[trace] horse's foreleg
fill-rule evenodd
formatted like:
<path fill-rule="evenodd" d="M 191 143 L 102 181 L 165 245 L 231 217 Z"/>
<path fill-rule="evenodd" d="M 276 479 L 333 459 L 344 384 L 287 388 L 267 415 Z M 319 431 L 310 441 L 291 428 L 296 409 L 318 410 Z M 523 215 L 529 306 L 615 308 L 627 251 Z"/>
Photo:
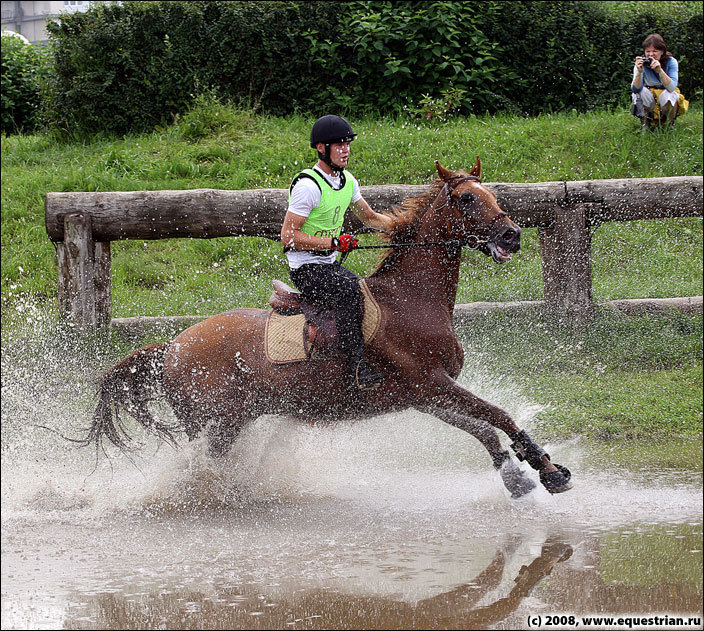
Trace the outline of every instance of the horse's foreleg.
<path fill-rule="evenodd" d="M 569 490 L 572 486 L 570 481 L 571 475 L 567 468 L 552 463 L 548 454 L 524 431 L 519 428 L 508 413 L 476 396 L 460 386 L 444 371 L 436 370 L 423 385 L 423 397 L 428 397 L 433 407 L 480 419 L 505 432 L 513 442 L 511 446 L 517 453 L 520 460 L 526 460 L 530 466 L 539 471 L 542 484 L 553 494 Z"/>
<path fill-rule="evenodd" d="M 481 420 L 501 430 L 510 437 L 518 433 L 520 429 L 509 414 L 502 409 L 478 397 L 458 384 L 445 372 L 437 369 L 422 385 L 422 394 L 426 401 L 435 408 L 445 410 Z"/>
<path fill-rule="evenodd" d="M 498 471 L 505 486 L 514 499 L 520 497 L 528 493 L 535 488 L 535 483 L 527 477 L 510 456 L 509 452 L 503 449 L 496 431 L 487 423 L 476 418 L 468 417 L 448 409 L 439 408 L 431 410 L 434 415 L 451 425 L 469 433 L 479 440 L 490 454 L 494 468 Z"/>

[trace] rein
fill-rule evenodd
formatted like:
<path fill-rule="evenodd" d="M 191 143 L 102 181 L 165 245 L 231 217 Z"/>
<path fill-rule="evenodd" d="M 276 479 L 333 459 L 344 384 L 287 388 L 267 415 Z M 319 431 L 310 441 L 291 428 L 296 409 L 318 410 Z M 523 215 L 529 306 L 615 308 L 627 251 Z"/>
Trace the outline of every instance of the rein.
<path fill-rule="evenodd" d="M 377 245 L 358 246 L 346 252 L 342 253 L 339 263 L 342 263 L 353 250 L 394 249 L 392 248 L 415 247 L 437 247 L 441 246 L 450 247 L 467 247 L 471 249 L 477 249 L 489 243 L 489 239 L 481 239 L 475 235 L 471 235 L 464 241 L 456 239 L 440 241 L 412 242 L 406 243 L 393 243 Z M 451 200 L 451 191 L 447 182 L 442 189 L 448 192 L 446 201 L 434 210 L 440 210 L 448 206 Z M 464 182 L 469 181 L 480 181 L 478 177 L 474 176 L 467 176 L 459 180 L 452 189 Z M 388 234 L 383 231 L 375 228 L 366 227 L 352 233 L 355 236 L 370 229 L 383 234 Z M 501 211 L 491 219 L 488 228 L 490 229 L 494 222 L 501 216 L 507 216 L 507 212 Z M 327 254 L 333 250 L 327 250 L 325 251 L 310 251 L 314 253 Z M 285 253 L 288 248 L 284 248 Z"/>
<path fill-rule="evenodd" d="M 439 246 L 456 247 L 460 247 L 465 246 L 471 249 L 476 249 L 489 243 L 489 239 L 481 239 L 475 235 L 470 235 L 466 242 L 455 239 L 451 240 L 426 242 L 394 243 L 382 245 L 360 246 L 355 247 L 354 250 L 375 249 L 386 249 L 404 247 L 435 247 Z M 447 192 L 447 200 L 442 205 L 435 208 L 436 211 L 444 208 L 449 205 L 451 198 L 449 184 L 445 183 L 444 188 Z M 461 179 L 455 185 L 452 190 L 461 183 L 468 181 L 480 181 L 478 177 L 474 176 L 469 176 Z M 504 211 L 500 211 L 491 221 L 488 227 L 489 229 L 499 217 L 508 215 Z M 342 262 L 349 253 L 349 251 L 343 254 Z M 375 231 L 385 233 L 379 229 L 371 228 Z M 364 229 L 353 233 L 355 236 Z"/>
<path fill-rule="evenodd" d="M 358 246 L 343 253 L 338 263 L 342 264 L 352 251 L 361 250 L 384 249 L 388 249 L 406 247 L 435 247 L 439 246 L 452 247 L 462 247 L 463 245 L 472 249 L 476 249 L 487 243 L 489 240 L 480 240 L 478 236 L 471 235 L 466 243 L 459 240 L 451 240 L 428 242 L 395 243 L 379 245 Z M 374 229 L 375 230 L 383 233 L 383 231 Z"/>
<path fill-rule="evenodd" d="M 471 249 L 476 249 L 482 245 L 488 244 L 488 240 L 481 240 L 476 235 L 471 235 L 467 243 L 459 240 L 451 240 L 426 242 L 395 243 L 380 245 L 358 246 L 353 250 L 376 249 L 385 249 L 401 247 L 422 247 L 451 246 L 458 247 L 465 246 Z"/>

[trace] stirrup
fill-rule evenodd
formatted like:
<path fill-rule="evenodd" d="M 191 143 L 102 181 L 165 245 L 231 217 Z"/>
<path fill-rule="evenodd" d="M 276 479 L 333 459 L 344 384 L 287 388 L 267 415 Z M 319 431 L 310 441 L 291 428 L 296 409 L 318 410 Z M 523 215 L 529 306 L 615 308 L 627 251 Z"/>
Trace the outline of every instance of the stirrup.
<path fill-rule="evenodd" d="M 378 387 L 385 379 L 384 375 L 380 373 L 374 373 L 364 361 L 365 360 L 360 360 L 356 365 L 354 372 L 354 381 L 355 385 L 358 390 L 366 390 Z"/>

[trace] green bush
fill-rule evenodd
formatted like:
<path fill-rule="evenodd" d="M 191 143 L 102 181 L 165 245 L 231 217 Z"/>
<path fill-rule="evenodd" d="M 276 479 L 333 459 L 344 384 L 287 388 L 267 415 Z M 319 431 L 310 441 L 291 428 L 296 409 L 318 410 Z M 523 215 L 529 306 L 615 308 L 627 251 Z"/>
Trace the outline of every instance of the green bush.
<path fill-rule="evenodd" d="M 68 15 L 48 27 L 55 45 L 56 71 L 46 101 L 47 118 L 53 128 L 74 134 L 122 134 L 149 130 L 187 111 L 195 98 L 205 93 L 225 102 L 275 115 L 339 113 L 397 114 L 406 111 L 434 116 L 449 112 L 465 114 L 504 111 L 532 114 L 573 109 L 578 111 L 627 104 L 633 59 L 647 33 L 660 31 L 681 63 L 681 90 L 691 99 L 701 91 L 702 18 L 700 2 L 503 2 L 494 0 L 475 3 L 444 0 L 397 0 L 312 1 L 289 0 L 272 2 L 128 2 L 93 6 L 88 12 Z M 662 9 L 669 4 L 679 5 L 677 10 Z"/>
<path fill-rule="evenodd" d="M 36 128 L 39 122 L 40 100 L 39 92 L 40 88 L 40 76 L 41 56 L 39 50 L 18 37 L 10 35 L 3 35 L 1 39 L 1 58 L 2 72 L 1 79 L 2 133 L 15 133 L 23 131 L 30 131 Z"/>
<path fill-rule="evenodd" d="M 170 122 L 175 114 L 183 113 L 198 95 L 206 91 L 237 104 L 256 109 L 261 106 L 270 112 L 283 113 L 292 111 L 299 100 L 313 104 L 311 82 L 326 80 L 310 62 L 301 34 L 315 28 L 325 31 L 325 25 L 334 23 L 336 2 L 200 2 L 127 2 L 111 5 L 98 5 L 87 12 L 64 16 L 61 23 L 51 23 L 48 28 L 56 44 L 56 64 L 58 69 L 52 89 L 49 117 L 54 127 L 89 134 L 98 131 L 121 134 L 146 130 Z"/>
<path fill-rule="evenodd" d="M 458 106 L 461 114 L 500 110 L 502 103 L 497 101 L 500 86 L 517 78 L 503 61 L 503 48 L 485 35 L 486 26 L 498 17 L 500 2 L 470 3 L 466 2 L 417 0 L 405 2 L 366 0 L 346 3 L 346 19 L 339 22 L 339 37 L 335 41 L 325 40 L 316 32 L 306 34 L 313 57 L 331 76 L 337 68 L 337 82 L 320 86 L 322 101 L 336 103 L 348 109 L 372 105 L 373 109 L 388 113 L 417 106 L 424 97 L 427 103 L 452 91 L 466 95 Z"/>

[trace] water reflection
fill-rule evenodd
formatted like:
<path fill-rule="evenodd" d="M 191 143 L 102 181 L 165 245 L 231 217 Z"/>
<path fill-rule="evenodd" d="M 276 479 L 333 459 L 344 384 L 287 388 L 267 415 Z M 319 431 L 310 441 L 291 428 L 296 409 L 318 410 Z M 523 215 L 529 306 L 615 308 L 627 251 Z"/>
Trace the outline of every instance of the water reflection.
<path fill-rule="evenodd" d="M 288 553 L 272 531 L 264 529 L 263 536 L 272 542 L 265 556 L 257 546 L 235 559 L 227 555 L 198 559 L 201 550 L 190 547 L 181 522 L 169 522 L 187 550 L 174 550 L 169 564 L 142 549 L 143 558 L 114 556 L 114 563 L 98 554 L 83 578 L 65 564 L 59 566 L 43 544 L 44 563 L 19 580 L 17 569 L 31 569 L 26 557 L 20 565 L 10 556 L 3 572 L 3 628 L 38 628 L 38 616 L 47 604 L 46 588 L 54 599 L 61 590 L 47 580 L 53 569 L 61 567 L 65 573 L 52 579 L 70 588 L 53 606 L 54 624 L 42 628 L 97 629 L 203 628 L 260 629 L 455 629 L 470 628 L 525 629 L 529 614 L 568 612 L 576 615 L 674 612 L 702 616 L 701 522 L 642 526 L 583 536 L 575 530 L 551 535 L 540 546 L 534 537 L 510 535 L 494 541 L 492 557 L 486 555 L 488 540 L 465 538 L 458 547 L 446 542 L 435 550 L 428 540 L 424 548 L 431 551 L 431 565 L 410 570 L 407 562 L 414 552 L 403 535 L 390 546 L 356 547 L 347 563 L 339 563 L 350 543 L 336 540 L 337 559 L 325 558 L 318 541 L 301 551 L 294 540 Z M 6 592 L 8 574 L 17 581 L 33 585 L 37 591 L 25 590 L 21 599 Z M 458 584 L 453 567 L 477 567 L 476 559 L 485 558 L 480 571 L 465 573 L 472 578 Z M 423 583 L 421 592 L 402 588 L 404 582 Z M 205 538 L 223 530 L 219 524 L 200 533 Z M 90 566 L 91 560 L 83 555 L 82 562 Z"/>
<path fill-rule="evenodd" d="M 214 596 L 192 591 L 153 593 L 135 599 L 110 592 L 91 597 L 84 606 L 72 611 L 65 623 L 67 629 L 225 628 L 270 629 L 274 628 L 337 629 L 405 629 L 484 628 L 505 620 L 552 570 L 556 564 L 566 561 L 572 554 L 572 546 L 562 541 L 546 541 L 538 557 L 518 569 L 508 594 L 499 598 L 490 597 L 502 584 L 510 551 L 498 550 L 486 568 L 471 582 L 413 604 L 387 597 L 349 594 L 326 588 L 294 590 L 275 598 L 259 592 L 256 585 L 241 585 L 218 588 Z"/>
<path fill-rule="evenodd" d="M 190 515 L 112 512 L 99 517 L 79 510 L 35 513 L 3 521 L 2 628 L 137 629 L 161 628 L 444 629 L 487 628 L 526 629 L 528 614 L 568 612 L 576 615 L 669 612 L 702 615 L 702 518 L 679 515 L 653 523 L 635 520 L 617 527 L 577 523 L 577 514 L 560 518 L 536 503 L 517 508 L 515 503 L 496 501 L 439 514 L 361 510 L 357 504 L 335 501 L 289 504 L 254 503 L 231 512 L 215 513 L 207 509 Z"/>

